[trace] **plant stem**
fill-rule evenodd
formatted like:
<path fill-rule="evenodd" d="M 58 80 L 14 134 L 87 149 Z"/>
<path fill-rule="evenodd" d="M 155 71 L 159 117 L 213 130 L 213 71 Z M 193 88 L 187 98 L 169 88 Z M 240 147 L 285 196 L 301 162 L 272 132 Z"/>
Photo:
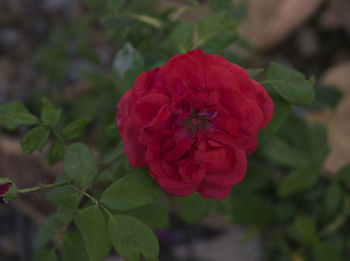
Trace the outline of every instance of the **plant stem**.
<path fill-rule="evenodd" d="M 50 128 L 51 131 L 54 135 L 55 136 L 61 141 L 64 142 L 64 141 L 63 137 L 59 134 L 52 128 Z"/>
<path fill-rule="evenodd" d="M 33 187 L 24 189 L 20 189 L 19 188 L 18 193 L 22 194 L 34 192 L 43 190 L 48 189 L 64 186 L 70 183 L 70 181 L 63 181 L 65 182 L 61 182 L 50 184 L 42 184 L 38 186 Z"/>
<path fill-rule="evenodd" d="M 107 213 L 109 217 L 113 217 L 112 213 L 102 204 L 100 204 L 100 207 Z"/>
<path fill-rule="evenodd" d="M 131 13 L 123 13 L 124 16 L 129 17 L 144 23 L 149 25 L 157 29 L 161 29 L 165 24 L 164 22 L 158 19 L 147 15 Z"/>
<path fill-rule="evenodd" d="M 98 205 L 100 204 L 99 200 L 98 200 L 94 197 L 81 189 L 80 188 L 75 186 L 71 184 L 69 184 L 69 188 L 70 187 L 75 190 L 79 192 L 81 194 L 85 196 L 94 202 L 94 203 Z"/>

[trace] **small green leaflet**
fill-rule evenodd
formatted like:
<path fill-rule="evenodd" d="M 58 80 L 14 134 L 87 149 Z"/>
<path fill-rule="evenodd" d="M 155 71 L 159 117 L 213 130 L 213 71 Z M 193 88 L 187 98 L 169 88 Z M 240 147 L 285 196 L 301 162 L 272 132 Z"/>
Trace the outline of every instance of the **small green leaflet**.
<path fill-rule="evenodd" d="M 170 34 L 164 43 L 163 46 L 173 54 L 178 54 L 179 52 L 184 53 L 188 52 L 191 48 L 192 47 L 193 35 L 193 29 L 192 25 L 188 22 L 184 20 L 180 20 L 180 21 L 176 23 Z"/>
<path fill-rule="evenodd" d="M 42 151 L 42 150 L 45 146 L 48 140 L 50 135 L 50 131 L 46 128 L 42 126 L 37 126 L 29 131 L 24 137 L 21 143 L 21 145 L 23 152 L 27 154 L 31 154 L 34 150 L 38 150 Z"/>
<path fill-rule="evenodd" d="M 46 219 L 44 223 L 40 228 L 35 238 L 34 245 L 34 249 L 39 249 L 44 248 L 46 244 L 52 237 L 54 235 L 59 232 L 59 225 L 57 221 L 57 217 L 54 213 Z"/>
<path fill-rule="evenodd" d="M 143 223 L 134 217 L 123 215 L 116 215 L 109 218 L 109 231 L 112 244 L 115 250 L 124 258 L 128 261 L 140 261 L 140 255 L 142 254 L 145 260 L 146 261 L 157 261 L 159 253 L 159 244 L 157 239 L 153 231 Z"/>
<path fill-rule="evenodd" d="M 317 179 L 319 172 L 319 170 L 311 167 L 305 167 L 303 168 L 297 169 L 290 172 L 282 182 L 279 187 L 278 191 L 278 195 L 282 197 L 285 197 L 310 188 L 314 185 Z"/>
<path fill-rule="evenodd" d="M 49 99 L 45 97 L 42 99 L 43 107 L 42 105 L 41 116 L 41 120 L 44 126 L 53 127 L 55 127 L 58 123 L 61 117 L 62 113 L 62 109 L 56 109 L 55 105 L 48 100 Z"/>
<path fill-rule="evenodd" d="M 49 165 L 53 165 L 57 163 L 63 159 L 64 157 L 64 143 L 60 140 L 56 140 L 51 146 L 48 152 L 47 153 L 46 158 Z"/>
<path fill-rule="evenodd" d="M 75 120 L 68 124 L 63 130 L 63 139 L 66 140 L 73 140 L 78 139 L 84 136 L 86 127 L 90 121 L 90 119 L 86 118 L 81 118 L 76 120 Z"/>
<path fill-rule="evenodd" d="M 294 221 L 294 227 L 296 232 L 297 232 L 300 242 L 305 246 L 309 245 L 318 240 L 315 224 L 312 218 L 305 216 L 298 216 Z"/>
<path fill-rule="evenodd" d="M 84 187 L 91 184 L 94 181 L 98 174 L 98 167 L 96 162 L 89 148 L 85 144 L 81 143 L 72 143 L 67 149 L 64 156 L 64 168 L 66 175 L 71 178 L 81 186 Z"/>
<path fill-rule="evenodd" d="M 66 261 L 72 261 L 89 260 L 85 245 L 82 237 L 80 233 L 78 232 L 73 232 L 71 233 L 65 234 L 63 237 L 63 260 Z"/>
<path fill-rule="evenodd" d="M 0 106 L 0 125 L 1 125 L 10 130 L 15 130 L 18 126 L 23 125 L 33 125 L 38 123 L 38 120 L 36 116 L 32 115 L 24 105 L 18 102 L 10 102 L 12 103 L 7 103 Z"/>
<path fill-rule="evenodd" d="M 231 18 L 229 13 L 225 11 L 219 13 L 215 13 L 214 15 L 202 18 L 198 21 L 198 33 L 201 43 L 211 48 L 216 49 L 221 49 L 226 47 L 233 42 L 233 40 L 237 37 L 236 26 L 234 22 Z"/>
<path fill-rule="evenodd" d="M 145 69 L 144 61 L 140 53 L 135 49 L 133 47 L 130 43 L 126 43 L 124 47 L 118 51 L 114 60 L 113 65 L 113 79 L 115 87 L 119 94 L 122 95 L 126 90 L 131 89 L 136 79 Z"/>
<path fill-rule="evenodd" d="M 267 73 L 267 79 L 265 82 L 270 86 L 272 91 L 276 93 L 289 103 L 298 105 L 302 105 L 311 104 L 315 99 L 315 91 L 313 87 L 316 80 L 312 77 L 307 80 L 303 74 L 295 70 L 273 63 L 269 66 Z"/>
<path fill-rule="evenodd" d="M 74 221 L 78 228 L 82 236 L 84 241 L 90 261 L 105 261 L 105 260 L 109 253 L 111 248 L 111 245 L 108 234 L 108 228 L 103 214 L 100 209 L 97 205 L 94 205 L 81 210 L 80 210 L 76 216 Z"/>
<path fill-rule="evenodd" d="M 118 180 L 105 190 L 101 197 L 101 202 L 105 205 L 112 209 L 122 211 L 129 211 L 138 207 L 144 206 L 153 203 L 155 199 L 159 196 L 160 190 L 158 186 L 149 174 L 143 173 L 135 173 L 133 174 L 128 174 Z"/>

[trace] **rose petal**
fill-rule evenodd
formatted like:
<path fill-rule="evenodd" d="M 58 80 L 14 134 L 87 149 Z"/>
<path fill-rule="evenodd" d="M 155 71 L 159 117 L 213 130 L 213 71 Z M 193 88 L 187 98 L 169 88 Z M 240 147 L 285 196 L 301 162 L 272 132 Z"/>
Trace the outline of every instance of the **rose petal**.
<path fill-rule="evenodd" d="M 257 102 L 263 112 L 264 116 L 264 120 L 262 124 L 261 128 L 265 127 L 270 121 L 272 118 L 274 110 L 274 104 L 271 98 L 268 94 L 266 90 L 257 82 L 253 80 L 252 80 L 255 90 L 257 94 Z"/>
<path fill-rule="evenodd" d="M 134 168 L 147 167 L 148 165 L 145 159 L 145 146 L 138 142 L 139 133 L 138 129 L 136 125 L 132 120 L 130 117 L 125 123 L 122 130 L 120 128 L 120 136 L 121 136 L 124 147 L 125 152 L 129 160 L 132 167 Z"/>
<path fill-rule="evenodd" d="M 10 187 L 11 183 L 3 183 L 5 184 L 1 184 L 0 187 L 0 195 L 2 195 L 8 192 L 8 191 Z"/>
<path fill-rule="evenodd" d="M 204 198 L 210 198 L 212 197 L 216 199 L 216 200 L 220 200 L 228 196 L 231 190 L 231 187 L 228 188 L 214 184 L 206 182 L 202 182 L 197 188 L 197 192 Z"/>
<path fill-rule="evenodd" d="M 144 125 L 150 123 L 155 117 L 159 111 L 162 106 L 163 105 L 169 101 L 168 97 L 162 94 L 151 94 L 153 95 L 149 95 L 139 98 L 132 108 L 130 114 L 133 119 L 134 120 L 136 125 L 140 128 L 144 127 Z"/>
<path fill-rule="evenodd" d="M 231 165 L 230 170 L 223 172 L 207 172 L 207 174 L 205 178 L 205 181 L 211 183 L 222 186 L 227 187 L 231 187 L 241 182 L 245 175 L 247 167 L 247 163 L 246 154 L 243 150 L 235 149 L 229 149 L 234 153 L 228 153 L 231 157 L 226 159 L 230 161 Z"/>
<path fill-rule="evenodd" d="M 169 60 L 169 62 L 161 68 L 161 71 L 164 76 L 164 78 L 167 90 L 172 94 L 177 93 L 177 83 L 180 78 L 185 84 L 187 88 L 200 88 L 205 85 L 205 73 L 201 65 L 195 57 L 190 53 L 184 54 L 180 54 Z"/>

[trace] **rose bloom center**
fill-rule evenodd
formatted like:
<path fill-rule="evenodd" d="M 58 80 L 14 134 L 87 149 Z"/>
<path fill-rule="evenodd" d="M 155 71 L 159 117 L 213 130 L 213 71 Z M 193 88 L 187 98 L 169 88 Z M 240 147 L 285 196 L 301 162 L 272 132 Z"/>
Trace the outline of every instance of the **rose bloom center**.
<path fill-rule="evenodd" d="M 185 118 L 184 122 L 183 122 L 186 127 L 188 131 L 190 131 L 195 134 L 196 134 L 200 131 L 199 130 L 203 131 L 208 127 L 210 120 L 210 118 L 208 114 L 204 113 L 198 113 L 197 111 L 193 111 L 190 115 Z"/>

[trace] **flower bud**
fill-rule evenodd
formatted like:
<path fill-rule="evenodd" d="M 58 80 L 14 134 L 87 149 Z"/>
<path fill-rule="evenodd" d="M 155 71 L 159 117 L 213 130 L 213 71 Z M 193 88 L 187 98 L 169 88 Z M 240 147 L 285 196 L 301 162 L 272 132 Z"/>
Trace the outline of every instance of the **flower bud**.
<path fill-rule="evenodd" d="M 11 179 L 7 178 L 0 178 L 0 204 L 3 203 L 7 203 L 13 200 L 13 199 L 17 198 L 18 194 L 17 186 L 13 182 Z"/>

